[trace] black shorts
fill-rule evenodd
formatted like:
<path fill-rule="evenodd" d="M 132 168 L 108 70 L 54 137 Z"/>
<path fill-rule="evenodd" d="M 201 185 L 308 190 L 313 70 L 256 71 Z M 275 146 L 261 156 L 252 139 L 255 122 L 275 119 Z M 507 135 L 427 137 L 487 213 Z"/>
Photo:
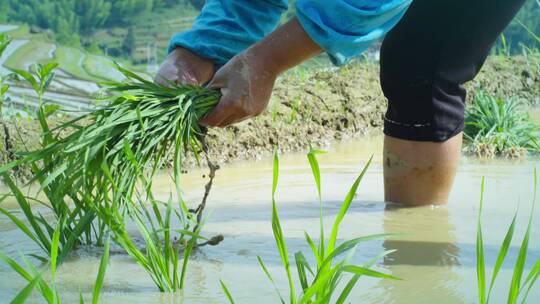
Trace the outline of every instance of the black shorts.
<path fill-rule="evenodd" d="M 383 42 L 381 50 L 381 85 L 389 104 L 385 117 L 384 132 L 390 136 L 407 140 L 440 142 L 448 139 L 462 131 L 464 127 L 464 116 L 466 92 L 462 85 L 476 76 L 483 64 L 494 42 L 522 6 L 525 0 L 414 0 L 402 20 L 388 33 Z"/>

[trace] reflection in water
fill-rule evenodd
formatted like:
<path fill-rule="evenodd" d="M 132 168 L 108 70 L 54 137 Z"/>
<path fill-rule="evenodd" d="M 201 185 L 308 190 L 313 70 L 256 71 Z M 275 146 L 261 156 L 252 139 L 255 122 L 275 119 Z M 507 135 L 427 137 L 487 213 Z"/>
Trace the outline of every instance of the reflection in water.
<path fill-rule="evenodd" d="M 385 210 L 383 222 L 384 229 L 387 233 L 394 232 L 405 233 L 405 235 L 383 241 L 384 250 L 397 250 L 384 258 L 383 265 L 394 275 L 404 280 L 402 281 L 381 280 L 378 285 L 386 291 L 386 303 L 420 303 L 418 293 L 422 293 L 425 300 L 426 291 L 436 294 L 441 303 L 461 303 L 465 300 L 457 293 L 456 288 L 460 281 L 459 277 L 452 266 L 460 266 L 460 250 L 456 244 L 456 237 L 454 233 L 454 227 L 449 218 L 447 206 L 407 208 L 401 208 L 393 204 L 388 204 Z M 419 276 L 411 272 L 411 266 L 421 267 L 423 274 Z"/>

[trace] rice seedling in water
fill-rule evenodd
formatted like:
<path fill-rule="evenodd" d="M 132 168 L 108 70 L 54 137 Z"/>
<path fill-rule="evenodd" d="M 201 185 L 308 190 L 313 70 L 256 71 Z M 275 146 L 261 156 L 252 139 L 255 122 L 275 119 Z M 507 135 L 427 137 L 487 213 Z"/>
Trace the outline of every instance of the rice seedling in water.
<path fill-rule="evenodd" d="M 139 176 L 141 187 L 136 188 L 132 197 L 125 197 L 123 192 L 113 190 L 118 187 L 109 169 L 104 163 L 101 168 L 109 181 L 113 191 L 101 191 L 105 193 L 112 193 L 103 197 L 104 203 L 98 206 L 100 214 L 107 219 L 107 224 L 112 233 L 114 240 L 138 263 L 146 270 L 161 292 L 172 292 L 183 289 L 186 277 L 188 261 L 193 250 L 196 246 L 217 245 L 222 239 L 221 235 L 208 239 L 200 235 L 204 222 L 202 215 L 215 175 L 216 167 L 208 160 L 210 171 L 210 180 L 205 188 L 205 194 L 201 203 L 196 210 L 189 210 L 181 195 L 179 180 L 173 176 L 175 185 L 178 208 L 173 208 L 173 199 L 171 194 L 166 202 L 160 201 L 154 197 L 151 187 L 151 181 L 145 178 L 144 173 Z M 138 248 L 125 227 L 129 218 L 133 221 L 144 241 L 145 248 Z M 125 145 L 123 151 L 129 160 L 139 173 L 142 169 L 129 145 Z M 127 199 L 124 212 L 114 207 L 120 199 Z M 198 244 L 197 240 L 205 240 L 203 244 Z M 179 229 L 173 228 L 174 224 L 183 228 Z M 182 262 L 180 266 L 180 258 L 182 258 Z"/>
<path fill-rule="evenodd" d="M 323 222 L 324 211 L 322 202 L 320 170 L 316 155 L 323 152 L 318 150 L 310 150 L 308 158 L 315 181 L 320 207 L 320 233 L 318 246 L 306 231 L 305 237 L 315 259 L 316 265 L 311 266 L 303 252 L 296 252 L 294 256 L 301 290 L 295 288 L 289 255 L 279 217 L 275 197 L 278 183 L 279 163 L 277 152 L 274 156 L 272 194 L 272 228 L 277 247 L 286 273 L 289 286 L 289 295 L 290 303 L 344 303 L 361 276 L 365 276 L 386 279 L 399 279 L 393 276 L 370 269 L 378 260 L 394 251 L 385 251 L 364 265 L 355 265 L 350 263 L 358 244 L 367 241 L 386 238 L 392 234 L 382 234 L 360 237 L 337 244 L 337 238 L 340 225 L 349 208 L 358 189 L 359 185 L 371 162 L 369 161 L 351 187 L 334 222 L 328 241 L 326 239 Z M 274 287 L 280 298 L 281 303 L 285 303 L 285 299 L 276 286 L 273 278 L 262 259 L 258 257 L 259 262 L 264 272 Z M 352 276 L 338 294 L 339 285 L 346 275 Z M 232 298 L 225 284 L 221 282 L 222 287 L 230 302 L 234 303 Z"/>
<path fill-rule="evenodd" d="M 56 276 L 58 257 L 60 231 L 58 228 L 54 233 L 52 244 L 50 266 L 51 283 L 47 282 L 43 276 L 43 272 L 31 263 L 30 261 L 23 257 L 23 261 L 27 268 L 0 251 L 0 259 L 16 272 L 28 282 L 27 286 L 20 291 L 10 303 L 15 304 L 21 304 L 26 302 L 33 290 L 37 288 L 46 303 L 51 304 L 59 304 L 61 302 L 56 284 Z M 98 303 L 109 259 L 109 239 L 107 239 L 104 249 L 94 287 L 92 297 L 92 304 Z M 80 303 L 85 303 L 82 294 L 80 294 Z"/>
<path fill-rule="evenodd" d="M 529 117 L 524 106 L 516 100 L 511 99 L 507 101 L 488 95 L 480 90 L 476 92 L 474 103 L 467 108 L 466 114 L 464 134 L 468 151 L 480 156 L 488 156 L 503 155 L 513 157 L 518 157 L 528 152 L 536 153 L 540 152 L 540 128 L 535 125 Z"/>
<path fill-rule="evenodd" d="M 135 200 L 127 196 L 126 212 L 122 212 L 117 208 L 111 207 L 119 195 L 124 195 L 113 191 L 111 197 L 105 196 L 105 204 L 99 205 L 100 211 L 107 220 L 107 224 L 111 231 L 114 241 L 119 245 L 139 264 L 146 270 L 159 290 L 163 292 L 173 292 L 183 288 L 185 280 L 188 261 L 193 249 L 197 246 L 197 240 L 202 239 L 213 245 L 217 243 L 215 239 L 211 240 L 199 236 L 204 222 L 191 214 L 182 198 L 178 195 L 179 210 L 174 210 L 172 196 L 165 203 L 156 199 L 152 193 L 147 180 L 142 177 L 144 193 L 139 193 L 139 190 L 135 190 Z M 134 221 L 139 232 L 143 239 L 145 247 L 140 249 L 126 229 L 127 220 L 126 215 Z M 116 184 L 108 169 L 104 167 L 103 169 L 114 188 Z M 183 228 L 177 229 L 172 228 L 174 219 Z M 130 148 L 126 146 L 126 153 L 131 155 Z M 161 211 L 160 207 L 165 207 L 165 212 Z M 182 263 L 180 266 L 180 257 L 182 257 Z M 136 161 L 130 156 L 131 161 Z M 147 201 L 150 206 L 146 207 Z"/>
<path fill-rule="evenodd" d="M 174 152 L 173 176 L 177 192 L 180 195 L 179 179 L 182 157 L 188 146 L 197 154 L 202 148 L 202 131 L 196 122 L 219 101 L 219 93 L 194 86 L 178 86 L 168 88 L 156 85 L 124 69 L 118 67 L 128 78 L 127 83 L 110 83 L 111 89 L 120 92 L 103 108 L 51 130 L 48 126 L 43 102 L 43 94 L 53 78 L 52 73 L 56 65 L 36 66 L 35 74 L 21 71 L 15 71 L 35 88 L 40 102 L 38 117 L 43 133 L 42 149 L 22 154 L 22 160 L 6 165 L 0 170 L 26 217 L 29 226 L 6 210 L 0 209 L 24 232 L 52 257 L 52 242 L 49 235 L 54 231 L 59 231 L 61 247 L 58 261 L 63 261 L 84 235 L 90 244 L 90 233 L 95 233 L 99 245 L 105 231 L 109 230 L 114 240 L 146 270 L 161 291 L 176 291 L 184 286 L 188 259 L 199 238 L 207 241 L 203 244 L 219 244 L 219 237 L 208 240 L 199 236 L 203 223 L 202 218 L 203 204 L 192 214 L 178 194 L 180 209 L 175 211 L 172 207 L 172 199 L 165 203 L 155 200 L 151 190 L 151 178 L 162 165 L 168 153 Z M 57 219 L 55 228 L 33 209 L 29 201 L 11 179 L 6 171 L 23 162 L 32 163 L 35 175 L 32 182 L 37 181 L 45 194 Z M 125 227 L 132 219 L 144 240 L 145 248 L 138 248 Z M 173 210 L 183 229 L 172 229 Z M 92 122 L 82 127 L 77 124 L 80 118 Z M 64 138 L 56 136 L 64 131 L 72 132 Z M 151 208 L 146 208 L 145 201 L 150 201 Z M 184 257 L 180 268 L 179 263 L 181 253 Z M 167 206 L 164 215 L 160 206 Z M 75 207 L 70 209 L 70 203 L 74 203 Z M 36 199 L 31 199 L 43 204 L 48 205 Z"/>
<path fill-rule="evenodd" d="M 537 193 L 537 175 L 535 168 L 534 177 L 534 195 L 532 207 L 529 218 L 527 229 L 523 238 L 515 264 L 512 279 L 509 288 L 509 292 L 507 302 L 511 304 L 518 303 L 519 299 L 523 303 L 527 303 L 528 294 L 540 276 L 540 258 L 534 265 L 527 276 L 523 280 L 525 273 L 524 268 L 528 253 L 528 248 Z M 517 213 L 515 214 L 511 223 L 507 231 L 499 251 L 489 284 L 489 286 L 486 290 L 486 275 L 483 236 L 481 224 L 481 218 L 483 206 L 484 184 L 484 179 L 482 179 L 480 202 L 480 208 L 477 223 L 477 239 L 476 244 L 477 266 L 477 275 L 479 303 L 484 304 L 489 302 L 493 287 L 498 274 L 505 260 L 513 238 L 515 228 Z"/>
<path fill-rule="evenodd" d="M 104 231 L 103 225 L 99 228 L 99 223 L 95 223 L 96 214 L 92 206 L 96 200 L 96 194 L 90 191 L 85 192 L 81 190 L 67 186 L 69 182 L 63 175 L 53 176 L 40 174 L 44 169 L 54 164 L 55 158 L 51 155 L 42 158 L 41 162 L 35 161 L 30 164 L 32 171 L 37 176 L 32 180 L 40 184 L 40 190 L 46 195 L 46 201 L 40 200 L 37 196 L 33 198 L 25 196 L 23 192 L 11 178 L 7 172 L 1 174 L 4 182 L 10 189 L 12 194 L 24 215 L 28 224 L 17 218 L 15 214 L 0 207 L 0 212 L 7 216 L 47 254 L 38 258 L 45 262 L 51 254 L 51 244 L 53 233 L 57 228 L 60 232 L 60 254 L 59 262 L 63 261 L 71 250 L 82 244 L 92 244 L 94 240 L 98 244 L 102 244 Z M 57 140 L 50 131 L 46 116 L 51 114 L 50 109 L 43 102 L 43 96 L 54 77 L 54 71 L 56 64 L 35 65 L 33 69 L 34 73 L 17 70 L 15 72 L 30 83 L 34 89 L 39 99 L 38 118 L 43 134 L 42 147 L 54 144 Z M 41 205 L 51 210 L 55 217 L 53 221 L 45 219 L 41 213 L 35 209 L 35 205 Z"/>
<path fill-rule="evenodd" d="M 121 191 L 128 198 L 133 192 L 139 176 L 143 174 L 150 178 L 163 164 L 167 155 L 173 153 L 175 178 L 179 176 L 181 163 L 186 150 L 190 148 L 196 155 L 203 149 L 201 136 L 203 132 L 198 124 L 199 120 L 209 112 L 219 101 L 219 92 L 196 86 L 176 85 L 166 87 L 150 82 L 128 70 L 118 67 L 128 79 L 122 83 L 109 83 L 109 92 L 117 92 L 103 107 L 60 126 L 44 135 L 50 137 L 53 132 L 65 131 L 71 134 L 45 145 L 42 149 L 25 154 L 21 160 L 6 165 L 0 168 L 0 172 L 4 172 L 24 162 L 33 162 L 57 155 L 62 155 L 38 173 L 36 177 L 48 176 L 43 188 L 60 176 L 67 181 L 67 187 L 78 188 L 94 188 L 105 180 L 101 168 L 104 163 L 108 167 L 117 187 L 116 191 Z M 127 145 L 133 152 L 133 156 L 142 169 L 142 171 L 129 160 L 123 149 Z M 87 121 L 84 127 L 77 123 L 81 121 Z"/>
<path fill-rule="evenodd" d="M 56 64 L 43 65 L 36 65 L 34 74 L 17 69 L 16 73 L 29 82 L 35 90 L 39 100 L 38 119 L 43 130 L 42 149 L 20 154 L 21 159 L 3 166 L 0 170 L 13 193 L 22 193 L 9 178 L 7 171 L 22 163 L 31 163 L 35 175 L 32 182 L 38 182 L 46 196 L 62 229 L 61 243 L 69 245 L 62 252 L 62 259 L 79 243 L 91 244 L 93 234 L 97 245 L 102 244 L 107 218 L 112 211 L 102 208 L 106 201 L 111 204 L 106 206 L 121 214 L 125 212 L 124 205 L 130 200 L 141 177 L 147 177 L 146 189 L 151 187 L 151 178 L 163 164 L 167 155 L 174 152 L 174 178 L 177 182 L 180 177 L 182 157 L 189 147 L 197 154 L 202 148 L 202 131 L 197 121 L 214 107 L 219 99 L 219 93 L 194 86 L 174 86 L 170 88 L 157 85 L 125 69 L 118 67 L 129 79 L 123 83 L 109 83 L 110 90 L 117 92 L 104 107 L 53 129 L 48 127 L 46 106 L 43 102 L 43 95 L 52 81 Z M 14 215 L 9 216 L 22 230 L 40 245 L 46 252 L 50 253 L 50 235 L 54 228 L 38 214 L 32 210 L 31 206 L 22 195 L 15 195 L 31 226 L 26 228 Z M 114 192 L 114 200 L 107 201 L 108 191 Z M 84 126 L 79 125 L 80 120 L 87 122 Z M 70 134 L 62 138 L 58 134 Z M 75 207 L 71 209 L 69 203 L 73 203 Z"/>

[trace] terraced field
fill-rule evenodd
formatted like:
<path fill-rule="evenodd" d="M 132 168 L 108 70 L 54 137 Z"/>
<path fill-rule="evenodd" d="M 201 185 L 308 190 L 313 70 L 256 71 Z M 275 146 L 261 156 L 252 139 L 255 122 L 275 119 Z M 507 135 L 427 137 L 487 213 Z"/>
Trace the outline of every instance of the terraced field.
<path fill-rule="evenodd" d="M 31 34 L 26 26 L 0 25 L 0 32 L 7 32 L 14 39 L 0 59 L 0 74 L 6 74 L 15 69 L 28 70 L 33 63 L 43 63 L 55 62 L 59 63 L 59 69 L 56 74 L 55 80 L 51 85 L 50 90 L 44 98 L 48 101 L 60 105 L 64 110 L 73 111 L 86 111 L 93 107 L 91 95 L 100 89 L 97 83 L 109 80 L 122 80 L 121 75 L 115 70 L 113 60 L 102 56 L 91 55 L 81 49 L 57 45 L 49 40 L 42 34 Z M 14 82 L 8 93 L 12 102 L 7 107 L 16 112 L 35 107 L 37 103 L 36 97 L 32 90 L 23 82 Z"/>
<path fill-rule="evenodd" d="M 64 46 L 58 46 L 54 43 L 48 40 L 41 34 L 31 34 L 26 26 L 17 27 L 4 25 L 2 28 L 10 30 L 6 32 L 14 38 L 11 49 L 0 64 L 9 69 L 20 69 L 27 70 L 32 63 L 39 63 L 58 62 L 61 70 L 65 72 L 65 75 L 60 75 L 68 78 L 93 82 L 100 82 L 106 80 L 120 80 L 119 74 L 114 69 L 114 65 L 112 60 L 103 56 L 91 55 L 82 49 Z"/>
<path fill-rule="evenodd" d="M 54 53 L 56 49 L 56 44 L 40 41 L 32 40 L 25 44 L 20 47 L 9 56 L 4 64 L 5 67 L 12 69 L 19 69 L 26 70 L 33 63 L 44 63 L 51 62 L 54 58 Z"/>

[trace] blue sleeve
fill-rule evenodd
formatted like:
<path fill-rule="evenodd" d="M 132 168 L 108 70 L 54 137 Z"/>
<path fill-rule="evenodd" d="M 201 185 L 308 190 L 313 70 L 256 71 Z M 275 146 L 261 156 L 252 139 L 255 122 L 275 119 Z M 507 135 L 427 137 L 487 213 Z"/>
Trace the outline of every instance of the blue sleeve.
<path fill-rule="evenodd" d="M 282 15 L 288 8 L 287 0 L 208 0 L 190 30 L 174 35 L 169 43 L 169 53 L 177 46 L 185 47 L 203 57 L 210 59 L 218 65 L 223 65 L 234 56 L 261 39 L 275 29 Z"/>
<path fill-rule="evenodd" d="M 388 31 L 394 27 L 404 14 L 412 0 L 336 0 L 332 1 L 312 0 L 299 0 L 296 4 L 297 17 L 303 28 L 313 40 L 325 50 L 334 64 L 339 66 L 347 63 L 350 59 L 366 50 L 370 45 L 383 37 Z"/>

